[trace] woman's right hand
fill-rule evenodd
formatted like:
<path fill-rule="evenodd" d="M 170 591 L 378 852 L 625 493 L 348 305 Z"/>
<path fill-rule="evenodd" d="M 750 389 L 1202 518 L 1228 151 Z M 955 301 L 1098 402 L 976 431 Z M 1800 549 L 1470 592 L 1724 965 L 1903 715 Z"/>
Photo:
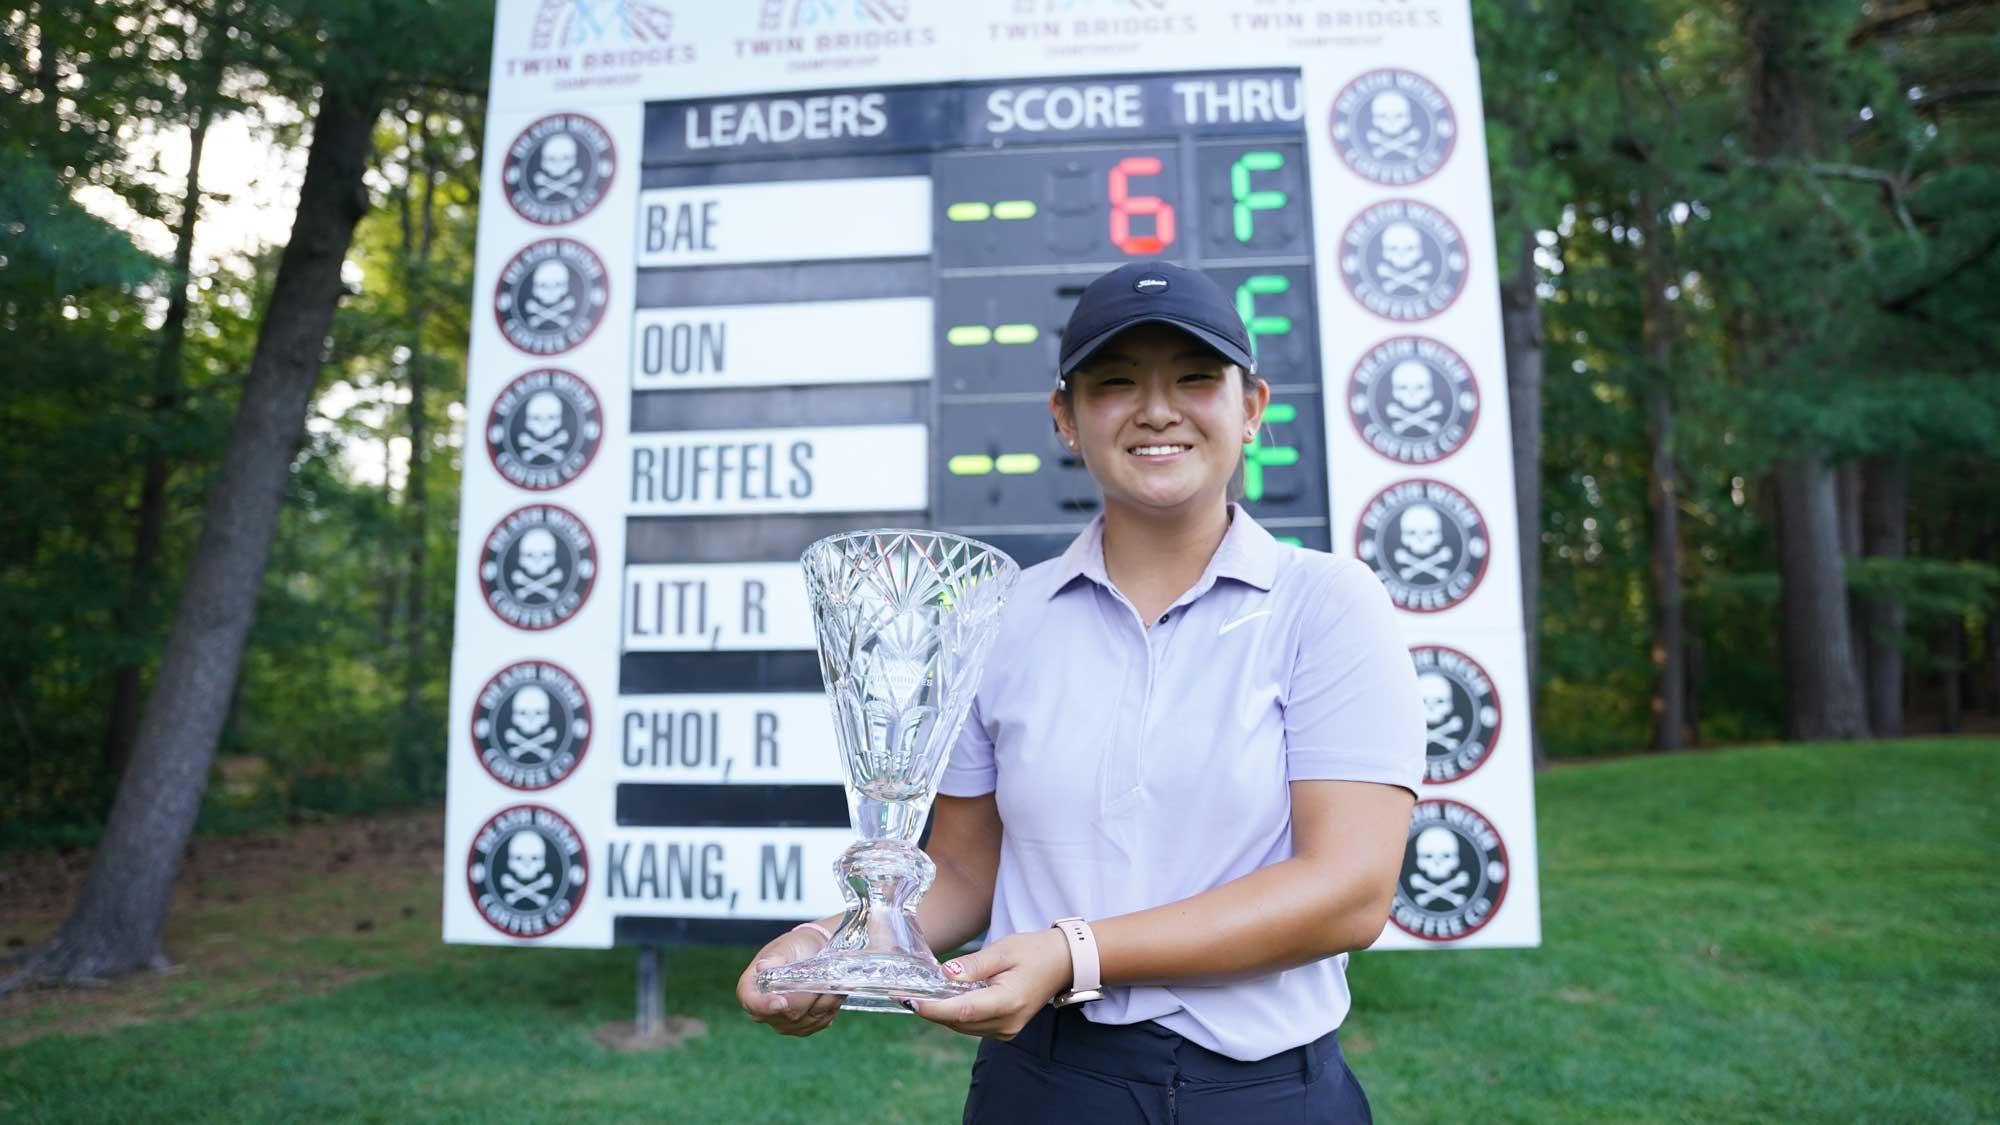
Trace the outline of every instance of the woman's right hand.
<path fill-rule="evenodd" d="M 741 976 L 736 990 L 740 1006 L 754 1021 L 769 1025 L 780 1034 L 803 1037 L 816 1033 L 830 1025 L 844 998 L 836 994 L 792 993 L 764 993 L 757 988 L 756 975 L 761 970 L 802 960 L 818 952 L 827 943 L 815 931 L 795 929 L 779 936 L 759 950 Z"/>

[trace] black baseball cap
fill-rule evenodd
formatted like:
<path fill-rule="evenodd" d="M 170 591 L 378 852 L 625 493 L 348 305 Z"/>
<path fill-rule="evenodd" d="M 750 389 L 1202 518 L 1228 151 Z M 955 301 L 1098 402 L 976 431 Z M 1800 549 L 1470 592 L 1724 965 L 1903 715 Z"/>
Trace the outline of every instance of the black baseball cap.
<path fill-rule="evenodd" d="M 1067 376 L 1112 338 L 1128 328 L 1143 323 L 1163 323 L 1184 330 L 1251 375 L 1256 373 L 1250 338 L 1243 321 L 1220 286 L 1203 273 L 1161 261 L 1142 261 L 1121 266 L 1095 279 L 1085 289 L 1067 323 L 1061 342 L 1058 378 Z"/>

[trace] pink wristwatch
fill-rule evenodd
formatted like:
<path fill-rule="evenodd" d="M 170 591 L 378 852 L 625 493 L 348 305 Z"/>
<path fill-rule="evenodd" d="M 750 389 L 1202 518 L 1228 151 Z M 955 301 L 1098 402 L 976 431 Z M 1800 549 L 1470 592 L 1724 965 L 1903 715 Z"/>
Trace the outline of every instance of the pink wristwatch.
<path fill-rule="evenodd" d="M 1099 955 L 1092 932 L 1082 916 L 1073 916 L 1056 920 L 1052 925 L 1064 934 L 1071 956 L 1073 975 L 1071 987 L 1051 998 L 1052 1006 L 1063 1007 L 1103 998 L 1101 984 Z"/>

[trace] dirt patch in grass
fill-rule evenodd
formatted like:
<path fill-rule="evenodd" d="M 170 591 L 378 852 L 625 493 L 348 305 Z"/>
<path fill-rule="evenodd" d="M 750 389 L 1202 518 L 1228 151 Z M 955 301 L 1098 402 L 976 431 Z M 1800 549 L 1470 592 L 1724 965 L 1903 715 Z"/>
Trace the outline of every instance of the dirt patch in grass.
<path fill-rule="evenodd" d="M 282 831 L 196 840 L 183 864 L 167 923 L 166 945 L 174 966 L 165 972 L 136 974 L 90 988 L 29 991 L 0 998 L 0 1048 L 51 1035 L 78 1034 L 183 1017 L 207 1010 L 322 994 L 411 961 L 452 956 L 438 941 L 438 891 L 442 860 L 442 810 L 420 810 L 373 817 L 310 822 Z M 0 943 L 6 954 L 20 954 L 51 938 L 80 893 L 91 859 L 86 848 L 52 852 L 11 852 L 0 866 Z"/>

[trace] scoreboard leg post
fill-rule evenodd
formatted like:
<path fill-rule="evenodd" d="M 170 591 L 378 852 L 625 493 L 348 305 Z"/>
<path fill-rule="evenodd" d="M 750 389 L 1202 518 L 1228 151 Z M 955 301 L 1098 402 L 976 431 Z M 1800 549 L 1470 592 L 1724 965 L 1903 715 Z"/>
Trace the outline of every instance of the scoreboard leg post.
<path fill-rule="evenodd" d="M 637 971 L 635 1034 L 642 1042 L 660 1036 L 664 1029 L 664 986 L 661 971 L 660 948 L 655 945 L 644 945 L 639 948 Z"/>

